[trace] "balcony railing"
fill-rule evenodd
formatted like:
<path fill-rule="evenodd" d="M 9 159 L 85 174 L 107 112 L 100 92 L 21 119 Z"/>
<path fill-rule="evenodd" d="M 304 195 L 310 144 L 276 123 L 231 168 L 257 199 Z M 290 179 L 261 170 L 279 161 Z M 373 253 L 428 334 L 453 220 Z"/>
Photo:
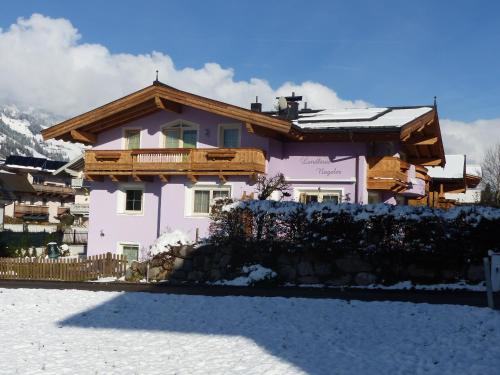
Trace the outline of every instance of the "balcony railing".
<path fill-rule="evenodd" d="M 369 166 L 367 180 L 367 188 L 375 190 L 385 190 L 395 192 L 402 192 L 408 188 L 408 174 L 409 164 L 406 162 L 396 157 L 387 156 L 383 157 L 376 157 L 368 158 L 367 161 Z"/>
<path fill-rule="evenodd" d="M 70 195 L 74 195 L 75 193 L 74 189 L 70 187 L 54 185 L 33 184 L 33 188 L 34 188 L 36 192 L 44 193 Z"/>
<path fill-rule="evenodd" d="M 98 175 L 208 175 L 248 175 L 256 173 L 265 173 L 266 160 L 263 150 L 251 148 L 231 148 L 187 149 L 147 149 L 125 150 L 90 150 L 85 153 L 85 171 L 87 176 Z"/>
<path fill-rule="evenodd" d="M 89 204 L 72 204 L 70 207 L 70 213 L 74 215 L 88 215 L 89 213 Z"/>
<path fill-rule="evenodd" d="M 57 214 L 58 216 L 66 214 L 70 212 L 70 207 L 58 207 L 57 210 Z"/>
<path fill-rule="evenodd" d="M 16 204 L 14 208 L 14 213 L 15 217 L 21 217 L 25 215 L 48 215 L 49 213 L 49 207 L 47 206 L 30 205 L 20 204 Z"/>

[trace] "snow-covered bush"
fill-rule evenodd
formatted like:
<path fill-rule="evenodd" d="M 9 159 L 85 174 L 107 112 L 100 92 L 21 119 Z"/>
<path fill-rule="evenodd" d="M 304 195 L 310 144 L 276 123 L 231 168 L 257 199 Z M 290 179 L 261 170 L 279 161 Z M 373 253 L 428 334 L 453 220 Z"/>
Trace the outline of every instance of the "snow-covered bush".
<path fill-rule="evenodd" d="M 213 220 L 210 229 L 212 242 L 240 248 L 245 247 L 257 252 L 264 248 L 277 254 L 283 252 L 303 254 L 310 253 L 321 254 L 326 260 L 352 253 L 365 257 L 377 258 L 379 267 L 391 269 L 396 264 L 412 262 L 422 264 L 431 263 L 434 267 L 439 266 L 457 269 L 471 262 L 479 263 L 488 250 L 500 251 L 500 209 L 485 207 L 457 207 L 446 211 L 427 207 L 396 206 L 383 204 L 370 205 L 319 203 L 305 204 L 294 202 L 261 201 L 256 200 L 231 202 L 221 207 L 211 216 Z M 256 223 L 265 223 L 260 228 Z"/>
<path fill-rule="evenodd" d="M 188 244 L 192 242 L 185 233 L 179 230 L 176 230 L 171 232 L 165 232 L 160 235 L 150 247 L 150 248 L 141 255 L 142 260 L 150 259 L 152 257 L 160 253 L 168 251 L 170 246 L 174 246 Z"/>

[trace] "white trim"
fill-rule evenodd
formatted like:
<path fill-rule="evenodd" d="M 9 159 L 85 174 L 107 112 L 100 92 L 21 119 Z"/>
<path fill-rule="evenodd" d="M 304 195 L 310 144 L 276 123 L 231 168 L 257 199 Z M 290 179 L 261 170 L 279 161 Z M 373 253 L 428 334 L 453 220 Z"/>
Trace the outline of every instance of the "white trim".
<path fill-rule="evenodd" d="M 228 183 L 222 184 L 214 182 L 203 182 L 189 185 L 185 185 L 185 218 L 205 218 L 209 217 L 209 213 L 194 213 L 194 195 L 195 190 L 206 190 L 210 191 L 217 190 L 225 190 L 229 191 L 229 197 L 231 198 L 234 190 L 232 184 Z"/>
<path fill-rule="evenodd" d="M 310 182 L 331 183 L 347 183 L 351 184 L 356 182 L 356 178 L 354 177 L 349 178 L 345 179 L 331 179 L 311 178 L 293 178 L 285 177 L 285 181 L 288 182 Z"/>
<path fill-rule="evenodd" d="M 141 248 L 140 243 L 136 242 L 124 241 L 118 241 L 117 243 L 117 247 L 116 254 L 119 255 L 123 255 L 123 246 L 137 246 L 138 248 L 138 259 L 136 260 L 139 260 L 141 254 Z"/>
<path fill-rule="evenodd" d="M 319 194 L 323 193 L 327 195 L 338 195 L 339 197 L 338 203 L 342 203 L 344 196 L 344 189 L 340 187 L 336 188 L 337 187 L 315 187 L 307 186 L 305 187 L 293 187 L 293 200 L 297 202 L 299 201 L 301 193 Z"/>
<path fill-rule="evenodd" d="M 127 143 L 127 139 L 125 136 L 126 131 L 129 130 L 139 130 L 139 148 L 142 148 L 142 136 L 143 128 L 139 126 L 132 126 L 128 127 L 123 127 L 122 130 L 122 139 L 121 146 L 122 150 L 127 150 L 127 146 L 126 141 Z"/>
<path fill-rule="evenodd" d="M 223 143 L 223 130 L 226 129 L 237 129 L 239 132 L 238 143 L 237 147 L 241 147 L 242 130 L 242 124 L 240 123 L 222 123 L 218 124 L 218 147 L 220 148 L 224 148 Z"/>
<path fill-rule="evenodd" d="M 117 206 L 116 210 L 118 215 L 135 216 L 144 216 L 145 210 L 145 184 L 140 182 L 127 182 L 118 184 L 117 195 Z M 142 190 L 142 196 L 141 211 L 128 211 L 124 208 L 126 208 L 126 190 Z"/>
<path fill-rule="evenodd" d="M 189 126 L 195 128 L 190 130 L 196 130 L 197 134 L 196 135 L 196 148 L 198 148 L 200 131 L 200 127 L 198 123 L 193 122 L 186 120 L 181 119 L 177 119 L 164 124 L 160 127 L 160 132 L 159 147 L 162 148 L 166 148 L 165 145 L 166 138 L 164 134 L 164 129 L 175 127 L 173 126 L 184 124 Z M 181 135 L 179 146 L 183 146 L 183 140 Z M 180 147 L 178 148 L 182 148 L 184 147 Z M 183 128 L 178 128 L 181 129 Z"/>

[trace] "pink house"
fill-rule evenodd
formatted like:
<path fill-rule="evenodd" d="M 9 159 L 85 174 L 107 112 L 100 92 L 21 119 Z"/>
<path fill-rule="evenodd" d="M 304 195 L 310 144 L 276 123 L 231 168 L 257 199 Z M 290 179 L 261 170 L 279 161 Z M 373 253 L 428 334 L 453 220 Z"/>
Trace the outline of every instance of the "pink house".
<path fill-rule="evenodd" d="M 210 205 L 215 198 L 228 196 L 238 198 L 255 191 L 255 179 L 257 175 L 283 173 L 292 188 L 292 200 L 364 203 L 386 202 L 400 205 L 425 198 L 428 188 L 427 165 L 444 165 L 444 157 L 436 106 L 323 110 L 299 109 L 300 97 L 293 96 L 279 99 L 280 111 L 262 113 L 260 103 L 252 103 L 250 110 L 178 90 L 156 81 L 151 86 L 44 130 L 44 139 L 54 138 L 86 143 L 93 146 L 85 154 L 85 175 L 91 185 L 88 255 L 110 251 L 135 257 L 141 248 L 148 248 L 162 232 L 179 229 L 194 239 L 196 234 L 205 235 L 208 229 Z"/>

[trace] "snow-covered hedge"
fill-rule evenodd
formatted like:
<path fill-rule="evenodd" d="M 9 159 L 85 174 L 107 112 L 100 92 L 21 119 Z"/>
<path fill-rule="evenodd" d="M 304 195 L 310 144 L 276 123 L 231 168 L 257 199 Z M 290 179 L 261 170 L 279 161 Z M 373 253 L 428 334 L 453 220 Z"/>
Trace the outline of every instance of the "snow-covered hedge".
<path fill-rule="evenodd" d="M 385 254 L 393 256 L 412 254 L 436 261 L 436 256 L 444 262 L 477 262 L 490 250 L 500 251 L 500 209 L 474 206 L 458 207 L 448 210 L 443 210 L 424 207 L 398 206 L 382 204 L 371 205 L 320 203 L 307 204 L 266 200 L 267 201 L 252 201 L 220 202 L 213 212 L 210 236 L 212 242 L 241 244 L 246 243 L 258 243 L 271 249 L 285 249 L 290 252 L 312 251 L 340 255 L 354 252 L 362 255 Z"/>

